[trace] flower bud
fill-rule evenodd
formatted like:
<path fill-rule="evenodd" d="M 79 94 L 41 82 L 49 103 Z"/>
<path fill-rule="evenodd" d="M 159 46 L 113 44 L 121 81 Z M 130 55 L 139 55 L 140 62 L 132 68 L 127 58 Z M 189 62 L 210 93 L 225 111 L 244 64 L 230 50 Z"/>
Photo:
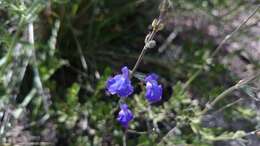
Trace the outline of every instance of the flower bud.
<path fill-rule="evenodd" d="M 152 23 L 152 27 L 155 28 L 156 28 L 158 24 L 158 20 L 156 19 L 154 19 Z"/>
<path fill-rule="evenodd" d="M 149 41 L 147 44 L 146 42 L 146 47 L 149 48 L 154 48 L 156 45 L 156 41 L 153 40 Z"/>

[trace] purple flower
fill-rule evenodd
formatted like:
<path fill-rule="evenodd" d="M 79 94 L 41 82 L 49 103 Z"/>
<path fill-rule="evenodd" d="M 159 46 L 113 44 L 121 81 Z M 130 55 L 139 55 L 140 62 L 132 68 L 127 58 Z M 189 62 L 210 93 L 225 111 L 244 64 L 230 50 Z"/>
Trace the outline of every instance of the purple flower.
<path fill-rule="evenodd" d="M 123 127 L 127 128 L 129 123 L 133 118 L 133 114 L 132 113 L 128 108 L 127 104 L 122 104 L 121 103 L 120 108 L 121 109 L 118 115 L 117 120 Z"/>
<path fill-rule="evenodd" d="M 158 85 L 157 78 L 158 80 L 158 76 L 155 74 L 151 74 L 149 75 L 145 78 L 146 86 L 146 95 L 145 95 L 147 100 L 149 101 L 147 102 L 153 103 L 158 101 L 161 100 L 162 94 L 162 86 L 160 85 Z"/>
<path fill-rule="evenodd" d="M 119 74 L 113 77 L 108 79 L 106 87 L 108 92 L 113 95 L 116 94 L 121 97 L 126 97 L 133 93 L 133 87 L 129 78 L 129 69 L 126 67 L 121 68 L 122 74 Z"/>

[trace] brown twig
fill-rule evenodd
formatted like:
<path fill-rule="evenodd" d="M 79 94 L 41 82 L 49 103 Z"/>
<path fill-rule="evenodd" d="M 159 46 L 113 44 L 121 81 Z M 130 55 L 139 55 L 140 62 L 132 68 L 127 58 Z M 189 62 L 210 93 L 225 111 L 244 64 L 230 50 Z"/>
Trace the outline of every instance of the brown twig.
<path fill-rule="evenodd" d="M 148 49 L 154 47 L 152 43 L 155 43 L 151 40 L 153 40 L 155 35 L 158 30 L 154 28 L 153 28 L 152 32 L 148 34 L 145 40 L 145 44 L 137 60 L 137 61 L 134 66 L 131 72 L 131 78 L 132 76 L 140 64 L 147 50 Z M 158 20 L 156 23 L 157 26 L 161 24 L 161 20 Z"/>
<path fill-rule="evenodd" d="M 177 130 L 177 126 L 173 128 L 164 136 L 163 137 L 159 143 L 158 142 L 158 146 L 160 146 L 164 143 L 162 142 L 165 142 L 167 138 L 168 137 Z"/>
<path fill-rule="evenodd" d="M 203 115 L 211 109 L 218 101 L 222 99 L 235 90 L 240 88 L 253 80 L 257 77 L 260 76 L 260 73 L 257 73 L 256 75 L 244 80 L 239 81 L 236 85 L 233 86 L 226 90 L 218 96 L 209 104 L 205 108 L 200 114 L 201 115 Z M 260 7 L 260 5 L 258 5 L 250 15 L 228 35 L 224 38 L 211 55 L 211 58 L 213 58 L 220 50 L 225 43 L 237 32 L 241 29 L 241 27 L 245 25 L 256 13 Z M 202 67 L 198 69 L 190 79 L 184 84 L 184 88 L 187 88 L 190 83 L 202 72 L 204 68 L 207 64 L 207 62 L 205 62 L 202 66 Z M 169 135 L 175 131 L 176 127 L 174 127 L 164 136 L 158 144 L 159 145 L 161 145 L 166 139 Z M 260 131 L 260 130 L 259 130 L 248 133 L 250 134 L 255 133 L 259 131 Z"/>
<path fill-rule="evenodd" d="M 240 98 L 222 107 L 213 113 L 212 114 L 214 115 L 221 112 L 230 107 L 246 99 L 244 98 Z"/>
<path fill-rule="evenodd" d="M 167 10 L 167 8 L 169 4 L 168 0 L 163 0 L 161 4 L 160 5 L 159 10 L 160 8 L 160 13 L 159 17 L 152 22 L 152 32 L 148 33 L 145 39 L 145 44 L 135 64 L 132 70 L 131 71 L 130 77 L 132 77 L 135 72 L 140 64 L 146 52 L 149 48 L 151 48 L 155 47 L 156 43 L 154 40 L 153 40 L 157 32 L 163 29 L 163 24 L 162 22 Z"/>
<path fill-rule="evenodd" d="M 241 88 L 245 85 L 250 83 L 252 81 L 260 76 L 260 72 L 255 75 L 245 79 L 239 81 L 238 83 L 231 87 L 226 90 L 219 95 L 211 102 L 207 104 L 200 114 L 200 115 L 204 115 L 205 114 L 216 105 L 216 103 L 234 91 Z"/>
<path fill-rule="evenodd" d="M 246 24 L 257 12 L 260 7 L 260 5 L 257 5 L 253 12 L 249 15 L 248 16 L 247 18 L 242 21 L 243 22 L 239 24 L 232 32 L 225 36 L 225 37 L 216 48 L 212 53 L 209 58 L 211 58 L 215 57 L 220 50 L 226 42 Z M 204 63 L 194 74 L 184 85 L 184 88 L 187 88 L 192 81 L 194 81 L 195 78 L 202 73 L 203 70 L 208 64 L 206 60 Z"/>
<path fill-rule="evenodd" d="M 216 97 L 211 103 L 207 104 L 207 105 L 204 110 L 200 113 L 199 114 L 200 117 L 204 115 L 206 113 L 219 101 L 234 91 L 243 87 L 243 86 L 248 84 L 257 78 L 260 77 L 260 73 L 259 71 L 256 75 L 249 77 L 245 79 L 240 80 L 238 83 L 231 87 L 226 90 Z M 162 145 L 162 144 L 166 139 L 168 137 L 175 131 L 177 127 L 172 128 L 164 137 L 163 135 L 163 137 L 159 143 L 158 144 L 158 145 Z M 251 132 L 250 132 L 242 136 L 241 138 L 249 135 L 255 134 L 255 133 L 260 131 L 260 130 L 256 130 Z"/>

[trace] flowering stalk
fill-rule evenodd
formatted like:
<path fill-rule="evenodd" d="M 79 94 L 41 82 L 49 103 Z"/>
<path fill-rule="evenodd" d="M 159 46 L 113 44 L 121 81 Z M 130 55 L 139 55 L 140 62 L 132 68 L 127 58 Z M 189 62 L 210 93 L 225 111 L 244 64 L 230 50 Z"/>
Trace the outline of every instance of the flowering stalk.
<path fill-rule="evenodd" d="M 166 11 L 167 3 L 168 0 L 163 0 L 162 4 L 160 6 L 160 14 L 158 18 L 153 20 L 152 25 L 152 31 L 148 33 L 145 39 L 145 44 L 132 70 L 129 70 L 126 66 L 121 69 L 122 73 L 109 78 L 106 85 L 107 91 L 110 95 L 116 95 L 120 97 L 119 103 L 120 107 L 120 111 L 118 115 L 117 120 L 125 129 L 125 137 L 123 138 L 126 138 L 126 134 L 128 129 L 129 122 L 133 120 L 134 117 L 131 111 L 128 107 L 125 101 L 127 97 L 131 95 L 133 93 L 134 89 L 131 83 L 131 79 L 133 76 L 144 56 L 146 51 L 151 48 L 155 47 L 156 43 L 154 40 L 154 38 L 157 32 L 163 29 L 163 25 L 162 21 Z M 160 101 L 162 97 L 162 87 L 158 82 L 158 76 L 155 74 L 149 74 L 145 79 L 146 88 L 146 92 L 145 96 L 149 104 Z"/>
<path fill-rule="evenodd" d="M 145 44 L 135 64 L 131 72 L 130 77 L 131 78 L 137 69 L 141 62 L 146 52 L 149 48 L 151 48 L 155 47 L 156 43 L 154 40 L 153 40 L 157 32 L 163 29 L 163 25 L 164 26 L 162 22 L 163 14 L 164 14 L 162 11 L 158 19 L 154 19 L 152 23 L 153 30 L 151 31 L 153 32 L 148 33 L 145 39 Z"/>

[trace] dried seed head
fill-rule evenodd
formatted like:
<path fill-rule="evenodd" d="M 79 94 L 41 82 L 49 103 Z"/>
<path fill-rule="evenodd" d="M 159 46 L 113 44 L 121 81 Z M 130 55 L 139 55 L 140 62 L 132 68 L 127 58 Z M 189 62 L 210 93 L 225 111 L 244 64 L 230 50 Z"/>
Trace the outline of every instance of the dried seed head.
<path fill-rule="evenodd" d="M 160 31 L 164 28 L 164 24 L 162 23 L 160 23 L 157 29 L 157 31 Z"/>
<path fill-rule="evenodd" d="M 156 45 L 156 41 L 153 40 L 149 41 L 147 44 L 146 42 L 146 47 L 149 48 L 154 48 Z"/>
<path fill-rule="evenodd" d="M 156 19 L 154 19 L 152 23 L 152 26 L 153 30 L 158 31 L 162 30 L 164 28 L 164 24 L 162 24 L 160 20 Z"/>
<path fill-rule="evenodd" d="M 158 24 L 158 20 L 156 19 L 154 19 L 152 23 L 152 27 L 155 28 L 156 28 Z"/>

